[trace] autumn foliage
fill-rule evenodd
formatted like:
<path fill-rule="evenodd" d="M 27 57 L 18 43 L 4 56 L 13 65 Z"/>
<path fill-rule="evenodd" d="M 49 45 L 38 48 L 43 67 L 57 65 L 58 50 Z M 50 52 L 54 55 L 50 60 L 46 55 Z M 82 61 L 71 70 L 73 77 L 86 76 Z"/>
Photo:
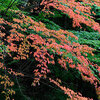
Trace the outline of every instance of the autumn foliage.
<path fill-rule="evenodd" d="M 0 53 L 0 69 L 1 73 L 0 78 L 0 83 L 2 87 L 3 87 L 1 92 L 5 97 L 6 100 L 17 100 L 11 96 L 17 93 L 13 90 L 14 82 L 12 77 L 19 77 L 23 78 L 28 74 L 32 77 L 33 81 L 31 84 L 33 88 L 38 86 L 41 85 L 41 79 L 45 79 L 52 83 L 56 86 L 58 86 L 60 90 L 64 91 L 65 92 L 63 93 L 68 95 L 68 100 L 93 100 L 93 98 L 83 96 L 81 92 L 73 90 L 63 84 L 63 80 L 55 74 L 52 70 L 58 67 L 67 72 L 71 70 L 76 70 L 82 80 L 91 84 L 95 89 L 97 97 L 98 95 L 98 100 L 100 99 L 100 78 L 99 80 L 100 74 L 100 66 L 97 65 L 92 62 L 88 60 L 87 53 L 94 57 L 93 51 L 95 51 L 96 50 L 86 45 L 79 44 L 77 41 L 78 39 L 79 38 L 72 33 L 66 30 L 61 29 L 59 30 L 51 30 L 46 27 L 45 24 L 40 21 L 36 21 L 30 17 L 24 14 L 20 11 L 13 11 L 11 12 L 15 12 L 18 18 L 13 18 L 13 20 L 12 21 L 8 21 L 3 18 L 0 18 L 0 43 L 1 47 L 0 50 L 2 50 Z M 40 3 L 45 7 L 41 10 L 47 14 L 54 14 L 51 10 L 51 8 L 59 10 L 65 14 L 67 14 L 73 21 L 73 27 L 77 27 L 82 28 L 81 24 L 85 24 L 85 25 L 90 27 L 96 31 L 100 32 L 100 24 L 94 21 L 93 15 L 92 17 L 91 14 L 95 14 L 91 9 L 90 5 L 94 5 L 100 6 L 99 0 L 44 0 Z M 30 59 L 32 60 L 31 65 L 24 67 L 22 65 L 23 61 L 28 62 L 29 58 Z M 95 75 L 92 69 L 92 67 L 96 69 L 96 74 L 98 75 Z M 13 62 L 13 64 L 8 64 L 8 62 Z M 9 60 L 5 63 L 5 59 Z M 1 46 L 5 45 L 5 48 Z M 17 64 L 20 63 L 20 65 Z"/>

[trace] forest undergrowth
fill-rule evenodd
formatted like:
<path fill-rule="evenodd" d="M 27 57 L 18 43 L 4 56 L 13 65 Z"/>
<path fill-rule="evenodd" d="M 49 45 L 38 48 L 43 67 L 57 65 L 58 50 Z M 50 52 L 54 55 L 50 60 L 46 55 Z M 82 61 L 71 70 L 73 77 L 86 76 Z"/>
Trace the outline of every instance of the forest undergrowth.
<path fill-rule="evenodd" d="M 100 17 L 100 0 L 36 0 L 5 0 L 0 0 L 0 100 L 100 100 Z"/>

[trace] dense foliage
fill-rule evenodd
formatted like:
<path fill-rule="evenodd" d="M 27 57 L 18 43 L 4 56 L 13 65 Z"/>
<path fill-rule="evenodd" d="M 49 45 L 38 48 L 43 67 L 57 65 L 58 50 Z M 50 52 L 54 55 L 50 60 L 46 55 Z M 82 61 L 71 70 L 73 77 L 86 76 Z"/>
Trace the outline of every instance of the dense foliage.
<path fill-rule="evenodd" d="M 95 18 L 99 16 L 100 10 L 100 0 L 36 0 L 0 0 L 0 59 L 0 100 L 59 100 L 99 100 L 100 98 L 100 39 L 100 19 Z"/>

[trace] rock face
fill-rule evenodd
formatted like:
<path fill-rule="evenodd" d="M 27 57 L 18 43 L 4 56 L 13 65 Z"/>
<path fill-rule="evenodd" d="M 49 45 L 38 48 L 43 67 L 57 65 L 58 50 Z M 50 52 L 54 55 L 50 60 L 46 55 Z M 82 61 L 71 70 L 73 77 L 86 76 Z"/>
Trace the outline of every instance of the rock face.
<path fill-rule="evenodd" d="M 18 7 L 20 8 L 18 9 L 24 10 L 28 11 L 27 10 L 30 12 L 32 12 L 32 14 L 38 14 L 41 10 L 43 8 L 42 5 L 39 4 L 43 1 L 41 0 L 20 0 L 20 3 Z"/>
<path fill-rule="evenodd" d="M 25 2 L 24 4 L 23 2 L 23 5 L 25 8 L 29 0 L 21 0 Z"/>
<path fill-rule="evenodd" d="M 20 0 L 19 2 L 19 6 L 27 7 L 26 6 L 29 0 Z"/>
<path fill-rule="evenodd" d="M 21 5 L 21 6 L 26 7 L 27 6 L 31 6 L 29 5 L 33 6 L 32 5 L 35 6 L 39 5 L 40 4 L 42 0 L 21 0 L 19 1 Z"/>

